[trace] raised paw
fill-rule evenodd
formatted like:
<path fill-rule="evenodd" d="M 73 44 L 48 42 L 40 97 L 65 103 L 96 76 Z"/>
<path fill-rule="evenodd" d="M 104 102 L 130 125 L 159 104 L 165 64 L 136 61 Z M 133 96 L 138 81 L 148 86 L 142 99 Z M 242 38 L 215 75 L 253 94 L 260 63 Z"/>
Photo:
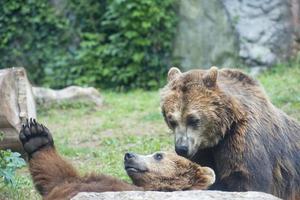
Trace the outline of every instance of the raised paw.
<path fill-rule="evenodd" d="M 39 150 L 45 147 L 49 147 L 49 146 L 53 147 L 54 145 L 52 136 L 50 132 L 46 127 L 41 124 L 37 123 L 35 119 L 31 119 L 29 120 L 27 119 L 25 124 L 22 125 L 22 128 L 19 135 L 20 141 L 22 142 L 24 150 L 30 155 Z"/>

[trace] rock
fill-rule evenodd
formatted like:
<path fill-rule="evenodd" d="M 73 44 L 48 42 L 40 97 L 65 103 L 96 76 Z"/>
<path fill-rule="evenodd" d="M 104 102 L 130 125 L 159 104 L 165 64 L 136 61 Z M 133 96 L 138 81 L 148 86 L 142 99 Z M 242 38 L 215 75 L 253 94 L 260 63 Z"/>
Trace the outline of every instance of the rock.
<path fill-rule="evenodd" d="M 13 149 L 11 150 L 22 152 L 22 148 L 18 137 L 21 126 L 25 119 L 31 117 L 36 119 L 36 110 L 34 98 L 32 92 L 31 84 L 29 82 L 24 68 L 10 68 L 1 70 L 0 71 L 0 128 L 0 132 L 4 134 L 4 139 L 0 143 L 0 149 Z"/>
<path fill-rule="evenodd" d="M 239 36 L 239 54 L 241 59 L 249 66 L 270 66 L 279 61 L 286 60 L 291 55 L 293 39 L 293 27 L 291 23 L 292 20 L 291 11 L 287 0 L 247 0 L 243 1 L 235 0 L 224 0 L 223 3 L 231 19 L 236 18 L 234 26 L 235 31 Z"/>
<path fill-rule="evenodd" d="M 89 193 L 83 192 L 76 195 L 72 200 L 112 200 L 110 199 L 119 200 L 177 200 L 200 200 L 198 199 L 205 200 L 251 200 L 255 199 L 266 200 L 279 200 L 279 198 L 272 196 L 272 195 L 260 192 L 232 192 L 210 191 L 203 191 L 197 190 L 199 191 L 193 190 L 195 191 L 187 191 L 165 192 L 156 192 L 152 191 L 144 192 L 139 191 L 123 192 L 115 192 L 93 193 Z"/>
<path fill-rule="evenodd" d="M 213 65 L 220 66 L 233 66 L 238 57 L 237 38 L 232 28 L 226 12 L 223 8 L 221 1 L 217 0 L 211 0 L 207 1 L 199 0 L 181 0 L 180 3 L 178 31 L 176 35 L 173 56 L 175 61 L 186 70 L 200 66 L 205 68 L 209 68 Z"/>
<path fill-rule="evenodd" d="M 47 88 L 37 87 L 33 87 L 33 92 L 36 100 L 38 104 L 49 104 L 62 102 L 67 101 L 85 101 L 94 103 L 97 106 L 102 106 L 103 102 L 103 99 L 100 94 L 99 91 L 92 87 L 85 88 L 77 86 L 72 86 L 59 90 L 55 90 Z"/>
<path fill-rule="evenodd" d="M 174 58 L 175 62 L 179 61 L 179 65 L 186 69 L 194 68 L 195 66 L 207 68 L 213 65 L 234 67 L 240 62 L 251 67 L 260 67 L 265 68 L 271 66 L 277 62 L 284 61 L 297 54 L 300 49 L 300 0 L 225 0 L 221 1 L 215 0 L 210 1 L 196 0 L 180 0 L 180 19 L 178 27 L 178 32 L 175 39 Z"/>

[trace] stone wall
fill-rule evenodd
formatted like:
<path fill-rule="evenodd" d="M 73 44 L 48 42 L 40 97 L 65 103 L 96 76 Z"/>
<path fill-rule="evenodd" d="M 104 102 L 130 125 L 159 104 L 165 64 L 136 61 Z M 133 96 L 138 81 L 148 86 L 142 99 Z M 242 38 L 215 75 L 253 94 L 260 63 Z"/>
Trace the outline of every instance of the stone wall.
<path fill-rule="evenodd" d="M 254 71 L 270 66 L 278 62 L 283 61 L 288 59 L 299 51 L 300 37 L 300 11 L 299 0 L 213 0 L 209 1 L 201 0 L 180 0 L 180 6 L 179 13 L 180 17 L 173 55 L 176 62 L 185 69 L 197 67 L 207 68 L 213 65 L 227 67 L 235 67 L 240 64 L 249 66 Z"/>
<path fill-rule="evenodd" d="M 202 66 L 207 68 L 213 65 L 217 65 L 221 64 L 230 66 L 234 64 L 238 54 L 237 43 L 236 45 L 237 38 L 231 26 L 231 23 L 228 19 L 226 11 L 223 6 L 220 0 L 181 0 L 179 9 L 180 17 L 177 34 L 175 41 L 174 56 L 175 62 L 179 62 L 179 65 L 183 67 L 189 67 L 193 68 L 198 66 Z"/>

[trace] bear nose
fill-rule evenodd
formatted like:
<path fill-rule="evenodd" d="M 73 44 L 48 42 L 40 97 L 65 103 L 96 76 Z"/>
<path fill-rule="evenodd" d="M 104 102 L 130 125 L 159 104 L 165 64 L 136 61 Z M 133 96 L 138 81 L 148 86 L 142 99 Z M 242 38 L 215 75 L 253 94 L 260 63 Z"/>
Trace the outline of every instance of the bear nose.
<path fill-rule="evenodd" d="M 127 152 L 129 153 L 125 153 L 124 159 L 125 161 L 135 158 L 135 154 L 133 153 Z"/>
<path fill-rule="evenodd" d="M 188 152 L 188 147 L 186 146 L 176 146 L 175 149 L 176 153 L 181 156 L 185 156 L 183 157 L 187 156 Z"/>

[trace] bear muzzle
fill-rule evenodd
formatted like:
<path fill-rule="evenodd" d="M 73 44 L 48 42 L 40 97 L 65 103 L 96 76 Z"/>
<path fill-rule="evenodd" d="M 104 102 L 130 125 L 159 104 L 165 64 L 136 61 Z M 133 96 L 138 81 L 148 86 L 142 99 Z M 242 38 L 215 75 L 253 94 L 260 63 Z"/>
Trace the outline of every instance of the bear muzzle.
<path fill-rule="evenodd" d="M 124 157 L 124 166 L 127 173 L 128 174 L 137 173 L 141 173 L 149 171 L 143 159 L 140 159 L 140 156 L 136 154 L 132 153 L 126 153 Z"/>

